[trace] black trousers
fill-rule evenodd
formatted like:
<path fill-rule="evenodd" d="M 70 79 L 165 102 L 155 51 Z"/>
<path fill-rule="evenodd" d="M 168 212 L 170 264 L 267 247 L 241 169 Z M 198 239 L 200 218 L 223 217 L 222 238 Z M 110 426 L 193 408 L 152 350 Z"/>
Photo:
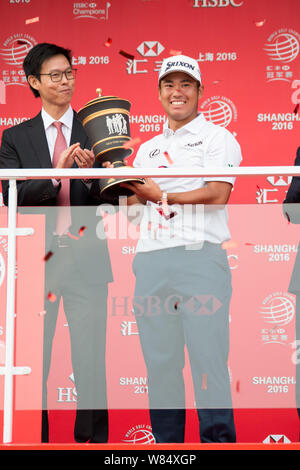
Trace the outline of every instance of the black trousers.
<path fill-rule="evenodd" d="M 94 442 L 105 443 L 108 439 L 108 420 L 106 386 L 105 353 L 106 345 L 107 297 L 107 284 L 99 285 L 87 281 L 84 275 L 79 272 L 73 261 L 72 250 L 69 246 L 54 249 L 54 254 L 46 265 L 46 293 L 51 292 L 57 297 L 55 302 L 46 299 L 45 304 L 43 365 L 43 402 L 42 425 L 42 442 L 49 442 L 49 428 L 47 407 L 47 381 L 50 369 L 53 340 L 55 332 L 60 300 L 63 298 L 63 304 L 69 330 L 71 349 L 71 357 L 77 396 L 77 406 L 74 433 L 74 437 L 77 442 Z"/>
<path fill-rule="evenodd" d="M 183 369 L 185 365 L 185 346 L 188 352 L 194 388 L 195 399 L 199 420 L 201 442 L 235 442 L 236 438 L 232 407 L 230 383 L 227 364 L 229 349 L 229 307 L 231 296 L 231 276 L 226 253 L 219 245 L 205 243 L 200 250 L 187 250 L 183 247 L 166 249 L 136 254 L 133 266 L 136 277 L 136 285 L 133 304 L 148 376 L 149 404 L 152 429 L 156 442 L 184 442 L 185 426 L 185 386 L 183 376 Z"/>

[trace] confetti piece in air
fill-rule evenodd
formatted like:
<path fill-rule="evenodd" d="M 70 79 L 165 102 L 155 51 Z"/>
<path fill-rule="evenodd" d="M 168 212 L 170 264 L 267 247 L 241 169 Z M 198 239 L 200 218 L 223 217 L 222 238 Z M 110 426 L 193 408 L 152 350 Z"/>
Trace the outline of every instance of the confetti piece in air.
<path fill-rule="evenodd" d="M 167 160 L 169 164 L 173 164 L 173 161 L 169 155 L 167 151 L 166 152 L 165 150 L 164 155 Z"/>
<path fill-rule="evenodd" d="M 136 145 L 141 142 L 141 139 L 139 137 L 131 139 L 123 144 L 123 148 L 127 149 L 132 147 L 132 146 Z"/>
<path fill-rule="evenodd" d="M 49 300 L 51 302 L 55 302 L 56 300 L 56 295 L 54 293 L 50 292 L 49 292 L 47 296 L 47 300 Z"/>
<path fill-rule="evenodd" d="M 176 216 L 177 214 L 176 210 L 170 213 L 168 207 L 168 206 L 164 209 L 161 204 L 157 209 L 158 213 L 162 216 L 167 220 L 169 220 Z"/>
<path fill-rule="evenodd" d="M 294 114 L 297 114 L 299 109 L 299 104 L 298 102 L 294 110 L 293 111 Z"/>
<path fill-rule="evenodd" d="M 239 393 L 240 391 L 240 381 L 237 381 L 236 386 L 236 392 Z"/>
<path fill-rule="evenodd" d="M 254 23 L 257 27 L 261 27 L 265 24 L 266 20 L 264 19 L 265 20 L 254 21 Z"/>
<path fill-rule="evenodd" d="M 5 84 L 1 79 L 0 81 L 0 104 L 6 104 L 6 88 Z"/>
<path fill-rule="evenodd" d="M 258 185 L 256 186 L 257 188 L 256 194 L 259 196 L 263 194 L 263 191 Z"/>
<path fill-rule="evenodd" d="M 50 251 L 44 256 L 44 261 L 46 261 L 46 262 L 52 257 L 53 253 L 54 252 Z"/>
<path fill-rule="evenodd" d="M 134 55 L 128 53 L 122 50 L 121 51 L 120 49 L 119 54 L 131 60 L 134 60 Z"/>
<path fill-rule="evenodd" d="M 104 45 L 107 47 L 111 47 L 110 46 L 112 42 L 112 39 L 110 38 L 109 38 L 105 41 Z"/>
<path fill-rule="evenodd" d="M 81 228 L 80 226 L 79 233 L 80 237 L 82 237 L 86 228 L 88 228 L 86 226 L 82 226 Z"/>
<path fill-rule="evenodd" d="M 245 242 L 245 245 L 248 246 L 255 246 L 255 244 L 250 242 Z"/>
<path fill-rule="evenodd" d="M 170 51 L 170 55 L 172 56 L 181 55 L 182 53 L 182 51 L 178 50 L 171 49 Z"/>
<path fill-rule="evenodd" d="M 39 17 L 33 17 L 35 18 L 28 19 L 24 22 L 27 24 L 31 24 L 32 23 L 39 22 Z"/>
<path fill-rule="evenodd" d="M 288 213 L 286 212 L 285 211 L 285 215 L 288 221 L 289 224 L 290 222 L 290 218 Z"/>
<path fill-rule="evenodd" d="M 76 240 L 80 239 L 78 237 L 74 235 L 69 232 L 67 234 L 69 238 Z"/>
<path fill-rule="evenodd" d="M 202 384 L 201 389 L 203 390 L 207 390 L 207 375 L 208 374 L 204 373 L 202 375 Z"/>

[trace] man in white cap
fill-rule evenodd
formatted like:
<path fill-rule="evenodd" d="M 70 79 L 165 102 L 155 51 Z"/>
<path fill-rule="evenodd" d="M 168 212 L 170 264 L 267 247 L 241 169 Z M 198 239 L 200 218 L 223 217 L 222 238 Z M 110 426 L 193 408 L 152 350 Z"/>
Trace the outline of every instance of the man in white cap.
<path fill-rule="evenodd" d="M 229 349 L 229 306 L 232 292 L 230 271 L 226 252 L 221 245 L 231 237 L 227 225 L 227 214 L 225 206 L 229 199 L 235 178 L 227 177 L 166 177 L 157 179 L 146 178 L 145 184 L 133 183 L 127 186 L 134 190 L 135 195 L 128 198 L 128 204 L 141 203 L 145 204 L 133 268 L 136 278 L 136 283 L 133 304 L 148 376 L 150 414 L 153 433 L 157 442 L 184 442 L 185 430 L 185 386 L 183 376 L 185 361 L 185 346 L 188 351 L 194 387 L 195 398 L 200 425 L 200 442 L 232 442 L 236 439 L 227 362 Z M 197 60 L 184 56 L 174 56 L 164 60 L 159 75 L 159 98 L 168 118 L 162 133 L 141 145 L 134 162 L 134 167 L 151 168 L 163 167 L 180 168 L 203 168 L 220 168 L 238 166 L 241 160 L 240 146 L 228 130 L 205 120 L 203 114 L 198 114 L 198 101 L 204 92 Z"/>

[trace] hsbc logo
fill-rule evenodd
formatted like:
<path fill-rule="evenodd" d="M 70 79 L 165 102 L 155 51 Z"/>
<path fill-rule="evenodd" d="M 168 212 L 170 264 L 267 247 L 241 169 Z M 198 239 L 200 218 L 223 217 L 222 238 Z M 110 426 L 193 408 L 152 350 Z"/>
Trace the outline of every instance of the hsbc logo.
<path fill-rule="evenodd" d="M 240 7 L 243 5 L 244 1 L 239 2 L 235 0 L 194 0 L 193 8 L 197 8 L 202 7 L 202 8 L 209 7 L 225 7 L 229 6 L 236 7 Z"/>
<path fill-rule="evenodd" d="M 270 435 L 262 442 L 265 443 L 288 443 L 292 442 L 284 435 L 280 434 L 276 434 L 274 435 Z"/>
<path fill-rule="evenodd" d="M 268 175 L 267 180 L 272 186 L 289 186 L 292 180 L 292 177 L 290 176 L 269 176 Z"/>
<path fill-rule="evenodd" d="M 143 56 L 148 57 L 155 57 L 160 55 L 161 53 L 165 48 L 157 41 L 144 41 L 137 47 L 137 51 Z"/>

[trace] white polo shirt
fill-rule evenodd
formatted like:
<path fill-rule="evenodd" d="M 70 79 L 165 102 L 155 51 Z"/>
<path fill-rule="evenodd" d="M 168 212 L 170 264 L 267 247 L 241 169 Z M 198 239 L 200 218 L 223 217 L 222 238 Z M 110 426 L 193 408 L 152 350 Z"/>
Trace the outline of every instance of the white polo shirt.
<path fill-rule="evenodd" d="M 134 163 L 135 167 L 147 168 L 170 167 L 174 168 L 187 167 L 194 168 L 217 167 L 238 167 L 242 159 L 240 146 L 234 137 L 226 128 L 218 126 L 206 120 L 200 113 L 196 118 L 175 132 L 168 128 L 168 121 L 164 125 L 163 133 L 142 144 L 137 153 Z M 204 241 L 208 241 L 212 243 L 221 243 L 230 238 L 227 220 L 227 208 L 215 208 L 211 205 L 169 205 L 169 214 L 163 214 L 160 206 L 151 202 L 147 202 L 140 228 L 140 238 L 138 242 L 136 251 L 149 251 L 177 246 L 198 244 Z M 181 178 L 154 178 L 161 190 L 171 193 L 191 191 L 203 187 L 208 181 L 222 181 L 234 184 L 235 178 L 229 177 L 183 177 Z M 171 162 L 166 158 L 164 151 L 169 155 Z"/>

